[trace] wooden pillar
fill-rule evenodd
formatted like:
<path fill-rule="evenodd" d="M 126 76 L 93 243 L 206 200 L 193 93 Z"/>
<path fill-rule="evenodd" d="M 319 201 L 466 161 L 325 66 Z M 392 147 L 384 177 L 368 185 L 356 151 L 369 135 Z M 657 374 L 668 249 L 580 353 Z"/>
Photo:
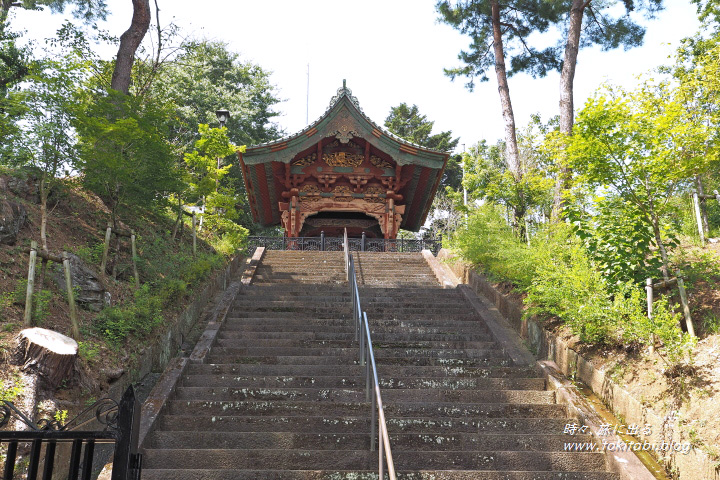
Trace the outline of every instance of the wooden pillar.
<path fill-rule="evenodd" d="M 32 309 L 34 285 L 34 278 L 37 254 L 37 242 L 31 240 L 31 247 L 29 261 L 28 276 L 26 294 L 26 300 L 24 316 L 24 327 L 32 327 Z"/>
<path fill-rule="evenodd" d="M 192 230 L 193 252 L 193 256 L 195 256 L 197 252 L 197 240 L 196 219 L 196 215 L 194 211 L 192 214 Z"/>
<path fill-rule="evenodd" d="M 140 289 L 140 282 L 137 264 L 136 236 L 135 233 L 131 229 L 131 248 L 133 268 L 136 286 L 136 288 Z"/>
<path fill-rule="evenodd" d="M 80 339 L 80 334 L 76 306 L 74 296 L 74 292 L 72 284 L 71 270 L 68 253 L 63 250 L 62 256 L 68 300 L 70 311 L 70 316 L 72 327 L 72 331 L 73 339 L 78 340 Z"/>
<path fill-rule="evenodd" d="M 112 227 L 109 223 L 106 230 L 104 248 L 103 255 L 100 269 L 103 276 L 106 272 L 107 263 L 109 252 L 110 245 L 112 232 Z"/>

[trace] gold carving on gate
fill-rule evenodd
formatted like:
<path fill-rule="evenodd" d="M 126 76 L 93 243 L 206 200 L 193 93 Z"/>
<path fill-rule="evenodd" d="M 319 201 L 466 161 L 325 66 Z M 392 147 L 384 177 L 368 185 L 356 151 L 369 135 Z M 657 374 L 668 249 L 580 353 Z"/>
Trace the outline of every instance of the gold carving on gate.
<path fill-rule="evenodd" d="M 317 155 L 318 154 L 314 153 L 310 155 L 300 159 L 296 160 L 291 164 L 294 166 L 307 166 L 313 164 L 317 159 Z"/>
<path fill-rule="evenodd" d="M 385 199 L 378 196 L 385 193 L 385 190 L 381 187 L 377 185 L 370 185 L 365 191 L 365 200 L 370 203 L 384 203 Z M 376 196 L 368 196 L 370 195 L 378 195 Z"/>
<path fill-rule="evenodd" d="M 348 202 L 352 201 L 352 192 L 349 186 L 340 185 L 335 187 L 332 192 L 334 197 L 334 201 L 344 202 Z"/>
<path fill-rule="evenodd" d="M 351 167 L 355 168 L 360 166 L 364 159 L 364 156 L 360 154 L 355 154 L 343 152 L 336 152 L 331 154 L 324 154 L 323 159 L 327 165 L 335 167 Z"/>
<path fill-rule="evenodd" d="M 383 169 L 394 168 L 390 163 L 384 160 L 377 156 L 373 155 L 370 156 L 370 161 L 375 167 Z"/>
<path fill-rule="evenodd" d="M 305 184 L 299 191 L 306 194 L 299 197 L 301 202 L 310 202 L 310 203 L 319 201 L 320 199 L 321 190 L 316 185 L 312 184 Z"/>

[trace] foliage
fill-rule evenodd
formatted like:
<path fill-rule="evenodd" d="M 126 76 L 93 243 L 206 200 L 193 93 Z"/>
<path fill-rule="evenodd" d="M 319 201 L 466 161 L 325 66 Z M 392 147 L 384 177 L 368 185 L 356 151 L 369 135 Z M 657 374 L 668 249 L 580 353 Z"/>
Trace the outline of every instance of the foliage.
<path fill-rule="evenodd" d="M 465 177 L 463 185 L 467 188 L 469 198 L 493 202 L 512 210 L 515 217 L 513 225 L 517 232 L 524 232 L 531 217 L 547 217 L 551 208 L 554 180 L 552 176 L 551 163 L 547 153 L 540 148 L 540 141 L 554 125 L 554 120 L 545 125 L 536 114 L 529 125 L 519 133 L 518 140 L 521 175 L 519 178 L 510 171 L 504 159 L 505 143 L 501 141 L 489 146 L 484 140 L 471 147 L 462 159 L 465 165 Z"/>
<path fill-rule="evenodd" d="M 14 2 L 2 1 L 2 21 L 5 20 L 9 8 L 14 6 L 32 10 L 42 10 L 43 7 L 49 7 L 53 13 L 62 13 L 68 5 L 74 5 L 73 15 L 77 18 L 80 18 L 87 22 L 97 19 L 105 19 L 107 14 L 106 0 L 23 0 Z"/>
<path fill-rule="evenodd" d="M 0 379 L 0 402 L 5 401 L 14 402 L 23 393 L 24 387 L 21 379 L 19 375 L 9 381 Z"/>
<path fill-rule="evenodd" d="M 505 55 L 511 58 L 508 75 L 525 72 L 535 77 L 542 77 L 551 71 L 560 69 L 566 39 L 561 36 L 556 44 L 539 51 L 528 39 L 532 34 L 546 32 L 552 27 L 561 27 L 570 11 L 573 2 L 568 0 L 553 2 L 538 0 L 511 0 L 498 7 L 503 29 Z M 474 80 L 487 81 L 486 71 L 495 65 L 491 17 L 491 0 L 442 0 L 436 6 L 441 21 L 469 36 L 472 42 L 468 51 L 462 50 L 458 57 L 465 65 L 444 71 L 453 79 L 457 76 L 465 76 L 469 78 L 468 88 L 474 88 Z M 591 13 L 584 16 L 580 47 L 599 45 L 604 51 L 622 46 L 626 49 L 641 45 L 645 30 L 628 15 L 614 16 L 621 10 L 615 7 L 622 5 L 627 13 L 634 10 L 644 10 L 651 16 L 662 7 L 662 0 L 649 0 L 629 2 L 625 0 L 588 3 Z"/>
<path fill-rule="evenodd" d="M 50 303 L 53 297 L 53 293 L 51 291 L 42 289 L 44 290 L 33 292 L 33 299 L 35 303 L 32 313 L 32 317 L 33 325 L 42 325 L 49 314 L 49 309 Z"/>
<path fill-rule="evenodd" d="M 452 247 L 459 251 L 463 257 L 474 264 L 479 265 L 494 278 L 503 281 L 509 281 L 518 286 L 523 287 L 529 285 L 534 270 L 532 266 L 528 264 L 527 245 L 519 242 L 503 216 L 502 210 L 496 205 L 486 204 L 470 212 L 467 226 L 458 230 L 452 242 Z"/>
<path fill-rule="evenodd" d="M 74 253 L 87 263 L 93 265 L 99 265 L 101 262 L 102 256 L 104 252 L 104 242 L 99 242 L 92 245 L 78 246 L 74 248 Z"/>
<path fill-rule="evenodd" d="M 229 51 L 227 43 L 205 40 L 188 40 L 181 45 L 178 54 L 159 69 L 150 94 L 163 103 L 173 105 L 174 110 L 170 127 L 172 141 L 183 147 L 191 147 L 199 137 L 197 128 L 198 124 L 217 124 L 215 111 L 223 106 L 232 114 L 226 124 L 231 141 L 238 144 L 258 144 L 279 138 L 282 132 L 274 120 L 279 114 L 271 109 L 280 102 L 274 86 L 270 82 L 270 73 L 259 66 L 248 61 L 241 61 L 239 54 Z"/>
<path fill-rule="evenodd" d="M 427 116 L 420 114 L 417 105 L 410 107 L 404 102 L 395 107 L 391 107 L 391 111 L 385 121 L 385 127 L 394 134 L 417 145 L 431 149 L 446 152 L 451 152 L 457 146 L 459 139 L 452 139 L 452 131 L 446 131 L 431 135 L 432 130 L 435 122 L 427 120 Z"/>
<path fill-rule="evenodd" d="M 158 325 L 162 322 L 162 301 L 158 296 L 152 295 L 149 285 L 145 284 L 134 293 L 134 302 L 126 306 L 114 306 L 103 309 L 95 318 L 93 322 L 95 328 L 112 344 L 119 345 L 131 335 L 139 336 L 148 334 Z"/>
<path fill-rule="evenodd" d="M 230 143 L 227 133 L 227 128 L 212 128 L 202 123 L 199 127 L 200 139 L 195 142 L 196 150 L 185 155 L 185 161 L 188 173 L 187 180 L 189 187 L 188 197 L 196 203 L 202 203 L 205 209 L 203 215 L 204 224 L 221 241 L 217 244 L 227 255 L 240 248 L 249 231 L 235 222 L 239 216 L 236 206 L 242 201 L 230 186 L 222 185 L 223 179 L 229 172 L 231 165 L 222 166 L 222 159 L 240 151 L 244 151 L 244 146 L 238 147 Z"/>
<path fill-rule="evenodd" d="M 80 166 L 84 175 L 83 184 L 104 199 L 110 208 L 114 220 L 120 208 L 132 206 L 151 206 L 162 202 L 168 193 L 177 191 L 180 187 L 179 173 L 176 167 L 172 150 L 166 139 L 164 119 L 168 113 L 160 106 L 133 97 L 112 93 L 106 97 L 101 97 L 78 109 L 76 126 L 79 137 Z"/>
<path fill-rule="evenodd" d="M 666 299 L 660 299 L 654 305 L 654 314 L 651 321 L 645 314 L 644 290 L 631 282 L 609 285 L 602 274 L 595 269 L 582 242 L 575 234 L 571 225 L 555 224 L 539 231 L 529 246 L 517 240 L 496 206 L 485 205 L 471 214 L 467 228 L 460 229 L 451 244 L 466 259 L 478 265 L 496 281 L 509 281 L 527 293 L 528 314 L 558 317 L 584 342 L 611 345 L 626 344 L 640 346 L 648 345 L 653 333 L 663 346 L 659 353 L 671 364 L 681 362 L 692 350 L 695 341 L 679 329 L 678 315 L 671 312 Z"/>
<path fill-rule="evenodd" d="M 707 126 L 694 121 L 669 85 L 649 81 L 632 93 L 619 88 L 607 87 L 589 100 L 579 115 L 567 152 L 568 166 L 579 175 L 577 182 L 582 188 L 595 189 L 601 194 L 620 197 L 637 212 L 637 220 L 652 229 L 657 252 L 646 250 L 646 254 L 660 254 L 666 276 L 668 265 L 666 246 L 662 233 L 664 226 L 662 217 L 668 209 L 670 199 L 692 176 L 706 170 L 715 153 L 706 149 L 705 140 L 708 136 Z M 649 243 L 637 245 L 649 248 Z"/>
<path fill-rule="evenodd" d="M 662 265 L 660 258 L 650 253 L 656 248 L 654 232 L 651 225 L 644 221 L 634 204 L 617 197 L 596 197 L 592 206 L 593 216 L 571 206 L 564 212 L 574 228 L 575 234 L 582 240 L 595 269 L 604 276 L 609 285 L 614 285 L 631 281 L 637 284 L 642 284 L 646 278 L 655 278 Z M 672 239 L 667 242 L 671 246 L 677 245 L 676 240 Z"/>

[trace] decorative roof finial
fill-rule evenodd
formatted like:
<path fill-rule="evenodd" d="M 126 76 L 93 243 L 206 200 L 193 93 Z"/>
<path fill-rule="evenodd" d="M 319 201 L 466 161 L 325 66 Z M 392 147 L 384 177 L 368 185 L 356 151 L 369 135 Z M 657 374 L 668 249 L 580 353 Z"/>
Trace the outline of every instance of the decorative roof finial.
<path fill-rule="evenodd" d="M 346 79 L 343 79 L 343 89 L 344 89 L 348 88 L 346 86 Z"/>

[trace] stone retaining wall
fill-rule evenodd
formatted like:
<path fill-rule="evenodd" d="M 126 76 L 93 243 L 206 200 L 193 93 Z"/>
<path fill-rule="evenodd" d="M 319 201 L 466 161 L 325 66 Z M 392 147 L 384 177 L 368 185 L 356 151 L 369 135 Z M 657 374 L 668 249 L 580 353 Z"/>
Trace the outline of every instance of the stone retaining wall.
<path fill-rule="evenodd" d="M 549 360 L 556 363 L 564 375 L 588 385 L 598 397 L 602 399 L 617 416 L 623 419 L 625 425 L 637 424 L 642 425 L 648 424 L 652 426 L 652 434 L 647 436 L 639 436 L 642 440 L 655 444 L 676 442 L 685 443 L 690 440 L 681 437 L 681 429 L 677 419 L 671 420 L 659 415 L 609 378 L 606 372 L 568 346 L 566 342 L 541 326 L 534 318 L 524 318 L 522 306 L 502 294 L 482 275 L 473 270 L 471 266 L 458 261 L 447 251 L 442 249 L 437 257 L 446 262 L 461 281 L 491 301 L 519 334 L 538 360 Z M 657 459 L 666 466 L 675 479 L 684 480 L 720 480 L 720 466 L 704 452 L 693 447 L 687 454 L 675 452 L 666 456 L 656 455 Z"/>

